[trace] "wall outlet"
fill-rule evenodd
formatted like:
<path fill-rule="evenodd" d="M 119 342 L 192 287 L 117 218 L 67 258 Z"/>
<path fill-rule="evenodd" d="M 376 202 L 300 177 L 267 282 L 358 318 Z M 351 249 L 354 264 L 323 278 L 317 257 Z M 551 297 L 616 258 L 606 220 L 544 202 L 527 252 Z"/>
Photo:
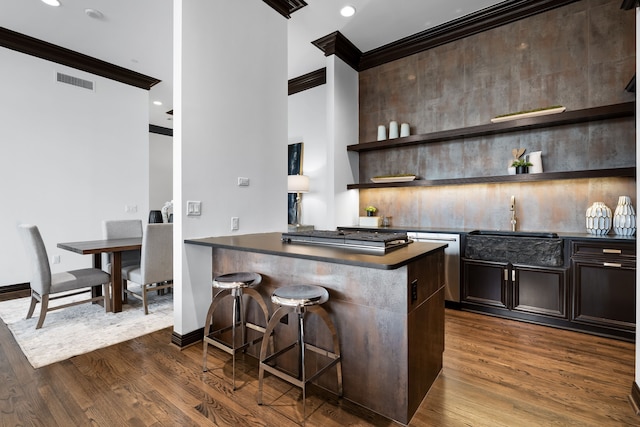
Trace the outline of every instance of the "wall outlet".
<path fill-rule="evenodd" d="M 238 186 L 249 186 L 250 184 L 250 179 L 246 177 L 238 177 Z"/>
<path fill-rule="evenodd" d="M 52 257 L 52 263 L 55 264 L 60 264 L 61 260 L 60 255 L 55 255 L 53 256 Z"/>
<path fill-rule="evenodd" d="M 239 217 L 232 217 L 231 220 L 231 229 L 232 231 L 239 230 Z"/>

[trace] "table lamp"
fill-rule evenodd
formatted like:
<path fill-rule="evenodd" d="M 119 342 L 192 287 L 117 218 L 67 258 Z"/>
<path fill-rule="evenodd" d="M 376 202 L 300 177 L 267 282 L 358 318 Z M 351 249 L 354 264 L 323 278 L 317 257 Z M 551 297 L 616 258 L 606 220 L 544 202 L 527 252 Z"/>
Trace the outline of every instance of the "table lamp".
<path fill-rule="evenodd" d="M 309 177 L 304 175 L 288 175 L 288 193 L 293 193 L 297 194 L 296 201 L 296 213 L 294 222 L 296 226 L 300 226 L 301 214 L 301 194 L 309 192 Z"/>

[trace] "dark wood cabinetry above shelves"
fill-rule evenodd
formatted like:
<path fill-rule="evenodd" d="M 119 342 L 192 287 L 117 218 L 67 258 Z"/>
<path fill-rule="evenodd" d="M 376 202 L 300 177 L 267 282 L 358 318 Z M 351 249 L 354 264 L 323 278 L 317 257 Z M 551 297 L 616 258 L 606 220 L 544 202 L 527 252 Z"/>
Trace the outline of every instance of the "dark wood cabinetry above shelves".
<path fill-rule="evenodd" d="M 346 146 L 347 150 L 357 152 L 375 151 L 448 141 L 464 142 L 464 139 L 553 127 L 635 116 L 635 102 L 627 102 L 612 105 L 590 108 L 549 115 L 467 127 L 411 136 L 390 140 L 370 142 Z M 352 189 L 386 188 L 391 187 L 422 187 L 487 183 L 531 182 L 538 181 L 612 177 L 636 177 L 636 167 L 623 167 L 591 170 L 580 170 L 531 174 L 488 176 L 439 179 L 418 179 L 414 181 L 394 183 L 370 183 L 351 184 L 346 187 Z"/>

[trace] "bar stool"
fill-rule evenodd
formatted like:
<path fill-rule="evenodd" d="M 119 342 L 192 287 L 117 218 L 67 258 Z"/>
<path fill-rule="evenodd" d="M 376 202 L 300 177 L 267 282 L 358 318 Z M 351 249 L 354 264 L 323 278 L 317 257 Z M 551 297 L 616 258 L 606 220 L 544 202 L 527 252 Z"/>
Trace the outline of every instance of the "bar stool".
<path fill-rule="evenodd" d="M 203 341 L 203 372 L 207 371 L 208 344 L 210 344 L 232 355 L 233 387 L 235 391 L 235 361 L 237 353 L 261 341 L 264 335 L 247 342 L 246 335 L 246 327 L 264 334 L 266 328 L 246 321 L 243 306 L 243 294 L 252 299 L 260 306 L 267 324 L 269 318 L 269 311 L 263 298 L 254 288 L 262 282 L 262 277 L 259 273 L 237 272 L 222 275 L 215 277 L 212 283 L 212 292 L 218 290 L 213 297 L 206 317 Z M 233 298 L 231 326 L 227 326 L 211 332 L 214 321 L 214 312 L 223 299 L 230 294 Z M 222 340 L 220 335 L 231 330 L 231 342 Z M 241 334 L 241 339 L 239 344 L 236 331 L 239 327 Z"/>
<path fill-rule="evenodd" d="M 292 312 L 298 313 L 298 340 L 278 351 L 268 355 L 268 341 L 264 340 L 261 346 L 259 372 L 258 404 L 262 405 L 262 398 L 264 370 L 302 389 L 303 397 L 303 419 L 306 419 L 306 384 L 320 376 L 324 371 L 335 365 L 337 373 L 338 394 L 341 398 L 343 392 L 340 348 L 336 329 L 327 312 L 322 306 L 329 298 L 328 290 L 320 286 L 310 285 L 295 285 L 278 288 L 272 295 L 271 301 L 280 306 L 273 314 L 266 328 L 265 335 L 270 337 L 281 318 Z M 333 353 L 305 342 L 304 321 L 306 312 L 316 313 L 326 325 L 331 333 L 333 341 Z M 298 346 L 298 376 L 293 376 L 276 366 L 275 358 Z M 330 362 L 308 377 L 305 366 L 305 350 L 312 351 L 330 359 Z"/>

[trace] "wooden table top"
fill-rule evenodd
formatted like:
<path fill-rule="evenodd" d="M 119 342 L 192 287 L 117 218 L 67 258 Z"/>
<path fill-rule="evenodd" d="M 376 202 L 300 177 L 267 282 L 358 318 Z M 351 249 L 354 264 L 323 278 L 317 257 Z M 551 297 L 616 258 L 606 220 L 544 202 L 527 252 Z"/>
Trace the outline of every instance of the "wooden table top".
<path fill-rule="evenodd" d="M 142 238 L 125 238 L 121 239 L 111 239 L 87 241 L 83 241 L 62 243 L 58 243 L 56 247 L 80 254 L 93 254 L 107 252 L 118 252 L 122 251 L 140 249 L 142 245 Z"/>

